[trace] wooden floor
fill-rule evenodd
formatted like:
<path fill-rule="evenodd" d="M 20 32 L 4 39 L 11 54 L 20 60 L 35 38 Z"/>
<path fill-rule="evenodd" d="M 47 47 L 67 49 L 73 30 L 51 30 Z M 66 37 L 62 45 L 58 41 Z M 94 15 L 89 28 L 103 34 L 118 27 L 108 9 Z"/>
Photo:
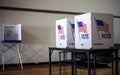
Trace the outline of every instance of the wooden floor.
<path fill-rule="evenodd" d="M 4 72 L 1 67 L 0 71 L 0 75 L 49 75 L 49 65 L 28 65 L 23 67 L 25 68 L 22 70 L 17 66 L 11 66 L 13 67 L 8 66 L 7 65 Z M 100 69 L 98 70 L 97 71 L 97 75 L 111 75 L 111 69 Z M 62 75 L 71 75 L 71 67 L 69 66 L 63 66 L 62 69 Z M 52 75 L 59 75 L 59 69 L 58 65 L 53 65 L 52 70 Z M 87 75 L 87 70 L 79 69 L 77 71 L 77 75 Z M 120 70 L 120 62 L 119 64 L 119 72 Z M 119 74 L 120 75 L 120 71 Z"/>

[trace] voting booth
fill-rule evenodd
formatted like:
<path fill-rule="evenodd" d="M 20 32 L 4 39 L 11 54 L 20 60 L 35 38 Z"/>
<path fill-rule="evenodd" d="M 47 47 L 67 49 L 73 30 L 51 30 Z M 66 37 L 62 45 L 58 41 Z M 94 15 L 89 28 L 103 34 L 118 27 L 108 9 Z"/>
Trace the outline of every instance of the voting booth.
<path fill-rule="evenodd" d="M 5 42 L 21 42 L 22 38 L 21 40 L 21 24 L 11 25 L 6 25 L 4 24 L 2 28 L 2 41 Z"/>
<path fill-rule="evenodd" d="M 2 27 L 2 37 L 1 41 L 2 47 L 2 57 L 3 67 L 3 71 L 5 69 L 4 66 L 4 58 L 5 52 L 9 51 L 7 50 L 16 49 L 17 50 L 19 59 L 19 62 L 21 66 L 21 69 L 23 69 L 21 58 L 20 51 L 20 44 L 22 40 L 21 31 L 21 24 L 10 25 L 8 24 L 3 24 Z"/>
<path fill-rule="evenodd" d="M 74 28 L 75 30 L 74 25 L 74 18 L 66 18 L 62 19 L 56 20 L 56 47 L 59 48 L 74 48 L 75 46 L 75 44 L 74 39 L 75 41 L 74 34 Z"/>
<path fill-rule="evenodd" d="M 91 48 L 96 49 L 100 49 L 104 48 L 103 49 L 112 47 L 114 46 L 113 41 L 114 34 L 113 29 L 114 25 L 113 27 L 113 15 L 111 14 L 98 13 L 94 13 L 90 12 L 91 13 L 88 13 L 80 15 L 75 16 L 75 20 L 74 18 L 75 24 L 75 48 L 80 49 L 91 49 Z"/>

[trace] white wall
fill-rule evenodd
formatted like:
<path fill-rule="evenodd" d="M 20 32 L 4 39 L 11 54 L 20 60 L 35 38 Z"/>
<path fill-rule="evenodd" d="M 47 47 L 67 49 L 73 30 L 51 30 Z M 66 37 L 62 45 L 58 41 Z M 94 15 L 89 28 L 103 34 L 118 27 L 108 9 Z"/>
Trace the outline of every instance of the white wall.
<path fill-rule="evenodd" d="M 71 16 L 75 16 L 73 15 L 57 14 L 43 13 L 31 12 L 19 11 L 1 10 L 0 11 L 0 25 L 4 24 L 2 23 L 12 24 L 21 23 L 22 25 L 22 36 L 23 41 L 21 47 L 21 54 L 23 63 L 28 63 L 33 62 L 37 63 L 38 62 L 47 62 L 49 57 L 48 51 L 48 47 L 51 46 L 55 46 L 55 21 L 58 19 L 67 17 Z M 0 6 L 4 6 L 19 7 L 30 8 L 39 9 L 58 10 L 64 11 L 81 12 L 91 12 L 89 11 L 96 12 L 109 13 L 120 16 L 120 10 L 119 3 L 120 5 L 120 0 L 81 0 L 0 0 Z M 5 62 L 6 63 L 17 63 L 16 51 L 9 51 L 6 53 Z M 118 32 L 118 31 L 120 27 L 120 19 L 114 19 L 115 21 L 115 27 L 114 25 L 115 31 L 115 43 L 119 43 L 120 45 L 120 39 L 119 41 L 120 35 Z M 53 55 L 53 59 L 51 60 L 58 60 L 57 54 L 56 51 Z"/>
<path fill-rule="evenodd" d="M 8 6 L 21 7 L 31 8 L 40 9 L 45 9 L 56 10 L 60 10 L 64 11 L 62 10 L 68 11 L 83 12 L 87 12 L 91 11 L 111 13 L 115 15 L 120 15 L 119 8 L 120 0 L 98 0 L 100 1 L 96 0 L 18 0 L 20 1 L 16 0 L 0 0 L 0 5 L 4 6 Z"/>

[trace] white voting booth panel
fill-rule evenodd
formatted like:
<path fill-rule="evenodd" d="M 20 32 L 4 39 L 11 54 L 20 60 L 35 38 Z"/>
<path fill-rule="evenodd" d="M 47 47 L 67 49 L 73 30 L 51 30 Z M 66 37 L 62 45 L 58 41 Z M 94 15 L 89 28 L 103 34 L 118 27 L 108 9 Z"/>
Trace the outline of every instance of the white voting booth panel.
<path fill-rule="evenodd" d="M 74 48 L 75 47 L 74 44 L 75 46 L 74 41 L 74 18 L 66 18 L 62 19 L 56 20 L 56 47 L 61 48 Z"/>
<path fill-rule="evenodd" d="M 2 38 L 1 42 L 2 46 L 2 58 L 1 56 L 3 65 L 3 70 L 5 70 L 5 65 L 4 67 L 5 61 L 4 63 L 5 52 L 7 52 L 7 51 L 12 49 L 12 50 L 16 49 L 18 54 L 19 60 L 20 66 L 21 64 L 21 69 L 23 69 L 21 57 L 20 52 L 20 44 L 22 39 L 21 36 L 21 24 L 12 25 L 4 24 L 3 23 L 2 32 Z"/>
<path fill-rule="evenodd" d="M 21 24 L 11 25 L 7 25 L 3 24 L 2 31 L 2 41 L 21 41 L 22 40 L 21 37 Z"/>
<path fill-rule="evenodd" d="M 88 13 L 80 15 L 75 16 L 75 21 L 74 19 L 75 23 L 75 48 L 80 49 L 92 49 L 90 48 L 96 49 L 109 48 L 114 46 L 113 41 L 113 15 L 111 14 L 98 13 L 94 13 L 90 12 L 91 13 Z"/>

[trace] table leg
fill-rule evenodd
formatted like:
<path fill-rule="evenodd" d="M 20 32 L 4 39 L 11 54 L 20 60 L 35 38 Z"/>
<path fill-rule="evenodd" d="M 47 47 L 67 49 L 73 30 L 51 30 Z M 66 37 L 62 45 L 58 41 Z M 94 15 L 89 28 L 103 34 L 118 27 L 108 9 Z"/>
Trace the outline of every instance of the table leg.
<path fill-rule="evenodd" d="M 74 75 L 74 60 L 73 56 L 74 58 L 74 53 L 72 51 L 71 55 L 72 53 L 71 57 L 72 63 L 72 68 L 71 69 L 72 75 Z"/>
<path fill-rule="evenodd" d="M 71 68 L 72 72 L 72 75 L 76 75 L 76 61 L 75 54 L 76 53 L 72 52 L 72 70 Z"/>
<path fill-rule="evenodd" d="M 51 70 L 52 72 L 51 65 L 51 49 L 49 49 L 49 75 L 52 75 L 52 73 Z"/>
<path fill-rule="evenodd" d="M 61 65 L 62 67 L 61 62 L 61 52 L 59 52 L 59 64 L 60 68 L 59 66 L 60 71 L 60 75 L 61 75 Z"/>
<path fill-rule="evenodd" d="M 118 75 L 118 50 L 116 50 L 115 53 L 115 65 L 116 75 Z"/>
<path fill-rule="evenodd" d="M 91 62 L 90 57 L 90 52 L 88 52 L 88 75 L 91 75 L 91 67 L 90 69 L 91 65 L 90 67 Z"/>

